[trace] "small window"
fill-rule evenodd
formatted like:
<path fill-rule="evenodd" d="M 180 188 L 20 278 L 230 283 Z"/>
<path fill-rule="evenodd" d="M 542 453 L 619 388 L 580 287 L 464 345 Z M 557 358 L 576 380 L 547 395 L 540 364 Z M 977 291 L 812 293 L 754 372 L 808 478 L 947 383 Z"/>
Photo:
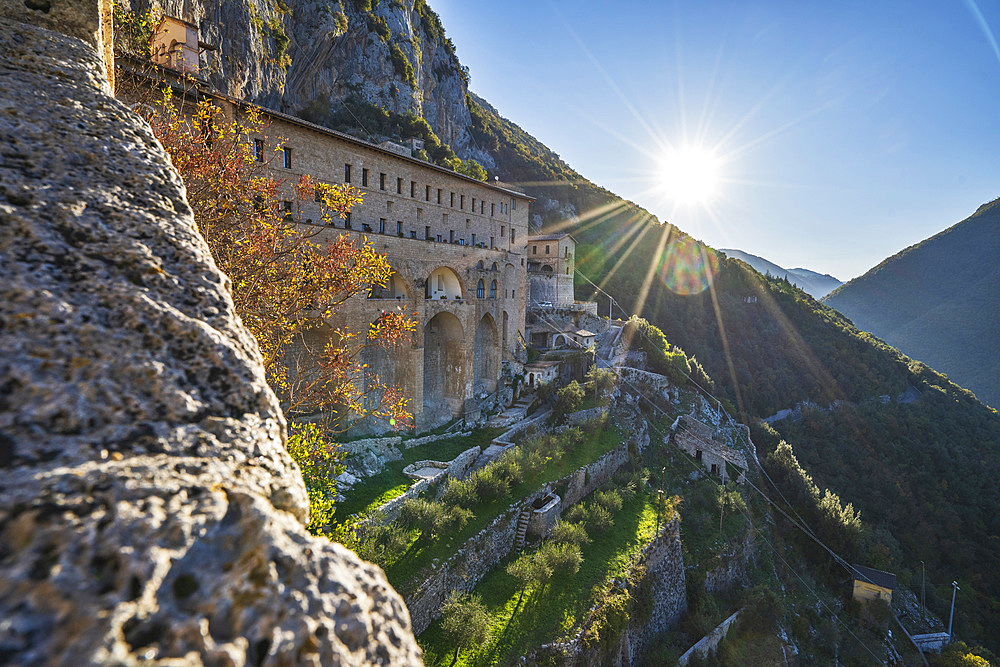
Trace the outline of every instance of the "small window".
<path fill-rule="evenodd" d="M 547 245 L 545 247 L 545 254 L 548 255 L 550 254 L 550 247 L 551 246 Z"/>
<path fill-rule="evenodd" d="M 455 234 L 454 230 L 450 230 L 449 233 L 449 241 L 450 243 L 454 243 L 455 239 Z"/>
<path fill-rule="evenodd" d="M 465 196 L 463 193 L 461 196 L 460 194 L 460 209 L 464 210 L 464 206 Z"/>
<path fill-rule="evenodd" d="M 501 225 L 501 237 L 507 236 L 506 235 L 506 227 L 503 225 Z"/>
<path fill-rule="evenodd" d="M 472 204 L 471 208 L 472 212 L 475 212 L 476 206 L 476 199 L 474 196 L 472 199 Z"/>
<path fill-rule="evenodd" d="M 293 210 L 292 206 L 292 202 L 289 200 L 283 200 L 282 203 L 282 210 L 287 213 L 292 211 Z"/>
<path fill-rule="evenodd" d="M 495 215 L 495 203 L 491 203 L 491 214 L 490 212 L 491 217 Z"/>
<path fill-rule="evenodd" d="M 533 245 L 532 248 L 532 254 L 537 254 L 537 245 Z"/>
<path fill-rule="evenodd" d="M 415 239 L 417 238 L 416 233 L 417 235 L 416 230 L 410 230 L 410 237 L 411 239 Z"/>
<path fill-rule="evenodd" d="M 411 198 L 415 198 L 416 196 L 416 185 L 415 181 L 411 181 L 410 184 L 410 194 Z"/>
<path fill-rule="evenodd" d="M 484 203 L 481 199 L 480 204 L 480 214 L 483 214 L 484 212 Z"/>
<path fill-rule="evenodd" d="M 490 236 L 490 248 L 494 248 L 495 246 L 495 237 Z"/>
<path fill-rule="evenodd" d="M 397 194 L 402 194 L 403 183 L 403 179 L 401 178 L 397 178 L 396 181 L 396 190 Z"/>
<path fill-rule="evenodd" d="M 510 241 L 512 245 L 515 243 L 516 234 L 516 230 L 512 227 L 510 231 Z"/>
<path fill-rule="evenodd" d="M 398 235 L 401 236 L 403 235 L 403 225 L 402 221 L 397 221 L 396 226 L 396 230 Z"/>
<path fill-rule="evenodd" d="M 516 210 L 516 199 L 512 199 L 512 206 L 513 210 Z"/>
<path fill-rule="evenodd" d="M 485 287 L 484 280 L 480 279 L 477 285 L 477 298 L 481 299 L 485 298 Z"/>
<path fill-rule="evenodd" d="M 351 183 L 351 164 L 345 164 L 344 171 L 344 183 Z"/>
<path fill-rule="evenodd" d="M 476 235 L 477 234 L 473 233 L 471 238 L 472 240 L 472 245 L 475 246 L 476 242 Z"/>
<path fill-rule="evenodd" d="M 264 141 L 261 139 L 255 139 L 253 144 L 254 156 L 254 160 L 258 162 L 264 162 Z"/>
<path fill-rule="evenodd" d="M 453 208 L 455 204 L 455 193 L 451 191 L 450 196 L 450 206 Z"/>
<path fill-rule="evenodd" d="M 350 212 L 346 212 L 345 214 L 344 212 L 345 229 L 352 229 L 351 214 Z"/>
<path fill-rule="evenodd" d="M 314 188 L 314 200 L 317 202 L 322 202 L 323 199 L 319 185 L 317 184 Z"/>
<path fill-rule="evenodd" d="M 702 456 L 703 454 L 702 450 L 696 450 L 695 457 L 697 461 L 702 461 Z"/>
<path fill-rule="evenodd" d="M 438 188 L 437 191 L 436 198 L 436 202 L 437 204 L 441 204 L 442 196 L 442 189 Z"/>
<path fill-rule="evenodd" d="M 368 184 L 368 177 L 369 171 L 367 168 L 363 168 L 362 173 L 362 186 L 367 188 Z"/>
<path fill-rule="evenodd" d="M 386 174 L 384 173 L 380 173 L 380 190 L 385 190 L 386 188 Z"/>
<path fill-rule="evenodd" d="M 283 167 L 286 169 L 292 169 L 292 149 L 286 146 L 282 148 L 283 158 Z"/>
<path fill-rule="evenodd" d="M 435 238 L 436 242 L 440 243 L 441 241 L 442 243 L 442 236 L 441 234 L 437 234 Z"/>
<path fill-rule="evenodd" d="M 431 197 L 431 188 L 429 185 L 425 186 L 425 201 L 430 201 Z"/>
<path fill-rule="evenodd" d="M 489 295 L 491 299 L 495 299 L 497 296 L 497 290 L 498 286 L 495 280 L 491 282 L 490 289 L 490 293 Z"/>
<path fill-rule="evenodd" d="M 385 218 L 381 218 L 379 224 L 379 233 L 383 234 L 385 233 L 386 225 L 386 220 Z"/>
<path fill-rule="evenodd" d="M 429 240 L 431 239 L 430 226 L 425 226 L 425 240 Z"/>

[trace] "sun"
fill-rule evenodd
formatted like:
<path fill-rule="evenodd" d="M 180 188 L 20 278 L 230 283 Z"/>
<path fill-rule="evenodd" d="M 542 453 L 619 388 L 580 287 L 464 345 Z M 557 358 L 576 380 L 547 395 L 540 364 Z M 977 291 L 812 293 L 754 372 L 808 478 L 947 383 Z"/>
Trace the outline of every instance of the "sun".
<path fill-rule="evenodd" d="M 671 150 L 660 159 L 659 183 L 664 195 L 678 204 L 687 205 L 705 205 L 717 194 L 720 178 L 720 161 L 710 150 L 700 147 L 689 146 Z"/>

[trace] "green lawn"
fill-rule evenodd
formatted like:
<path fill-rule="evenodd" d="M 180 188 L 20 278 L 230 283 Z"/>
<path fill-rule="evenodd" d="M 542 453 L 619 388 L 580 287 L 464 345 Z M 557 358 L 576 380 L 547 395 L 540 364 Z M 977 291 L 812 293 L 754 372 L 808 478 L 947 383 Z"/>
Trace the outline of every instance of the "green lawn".
<path fill-rule="evenodd" d="M 623 442 L 621 434 L 613 428 L 606 429 L 589 436 L 564 457 L 561 462 L 551 461 L 536 475 L 527 478 L 520 484 L 512 488 L 507 497 L 474 509 L 475 517 L 461 530 L 444 539 L 432 542 L 417 540 L 394 562 L 384 568 L 390 583 L 404 596 L 413 592 L 429 573 L 424 571 L 429 567 L 434 559 L 445 560 L 466 540 L 476 534 L 509 507 L 514 501 L 525 497 L 548 482 L 556 480 L 583 466 L 592 462 Z"/>
<path fill-rule="evenodd" d="M 577 574 L 562 573 L 553 578 L 544 590 L 528 592 L 518 608 L 519 589 L 516 580 L 506 573 L 506 563 L 496 568 L 481 581 L 475 590 L 482 598 L 490 613 L 491 638 L 480 648 L 466 650 L 460 655 L 458 665 L 507 665 L 537 646 L 575 634 L 593 602 L 593 597 L 610 579 L 626 575 L 633 559 L 654 537 L 657 526 L 656 512 L 650 496 L 643 494 L 633 498 L 615 515 L 613 528 L 599 535 L 591 535 L 592 541 L 582 549 L 584 559 Z M 454 649 L 443 634 L 440 620 L 432 624 L 417 640 L 423 649 L 425 663 L 429 665 L 450 664 Z"/>
<path fill-rule="evenodd" d="M 354 514 L 364 515 L 405 492 L 414 483 L 413 479 L 401 473 L 405 466 L 420 460 L 437 460 L 445 462 L 452 460 L 460 453 L 474 446 L 486 447 L 503 429 L 478 429 L 466 437 L 454 437 L 403 450 L 401 460 L 387 463 L 384 470 L 377 475 L 364 479 L 345 493 L 345 500 L 337 505 L 335 520 L 342 521 Z"/>

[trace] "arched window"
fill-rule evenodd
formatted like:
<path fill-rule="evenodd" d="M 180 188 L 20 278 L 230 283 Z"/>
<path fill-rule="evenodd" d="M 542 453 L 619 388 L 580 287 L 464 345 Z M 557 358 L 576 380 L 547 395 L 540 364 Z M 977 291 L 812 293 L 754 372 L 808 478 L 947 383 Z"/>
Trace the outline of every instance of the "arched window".
<path fill-rule="evenodd" d="M 490 289 L 490 295 L 489 295 L 491 299 L 495 299 L 497 296 L 497 289 L 498 285 L 496 280 L 491 282 Z"/>
<path fill-rule="evenodd" d="M 482 260 L 479 260 L 477 264 L 477 269 L 479 270 L 483 270 L 484 268 L 484 264 Z"/>
<path fill-rule="evenodd" d="M 485 297 L 485 287 L 484 280 L 480 279 L 477 285 L 477 298 L 481 299 Z"/>
<path fill-rule="evenodd" d="M 498 271 L 498 264 L 495 262 L 494 262 L 491 267 L 491 271 L 496 272 Z"/>

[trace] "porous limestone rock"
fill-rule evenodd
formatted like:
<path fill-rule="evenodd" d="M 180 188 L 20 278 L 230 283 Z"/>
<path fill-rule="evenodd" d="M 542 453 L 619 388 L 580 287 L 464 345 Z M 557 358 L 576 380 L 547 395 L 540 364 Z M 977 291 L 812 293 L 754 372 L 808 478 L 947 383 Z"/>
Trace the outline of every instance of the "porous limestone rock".
<path fill-rule="evenodd" d="M 105 92 L 104 64 L 94 44 L 10 19 L 12 2 L 5 0 L 0 13 L 0 339 L 0 662 L 19 664 L 132 664 L 147 660 L 175 664 L 420 664 L 408 612 L 381 572 L 338 545 L 312 537 L 302 528 L 308 505 L 300 474 L 284 449 L 285 427 L 276 399 L 266 384 L 257 346 L 235 315 L 225 282 L 196 230 L 181 181 L 146 125 Z M 61 2 L 23 2 L 29 9 Z"/>

